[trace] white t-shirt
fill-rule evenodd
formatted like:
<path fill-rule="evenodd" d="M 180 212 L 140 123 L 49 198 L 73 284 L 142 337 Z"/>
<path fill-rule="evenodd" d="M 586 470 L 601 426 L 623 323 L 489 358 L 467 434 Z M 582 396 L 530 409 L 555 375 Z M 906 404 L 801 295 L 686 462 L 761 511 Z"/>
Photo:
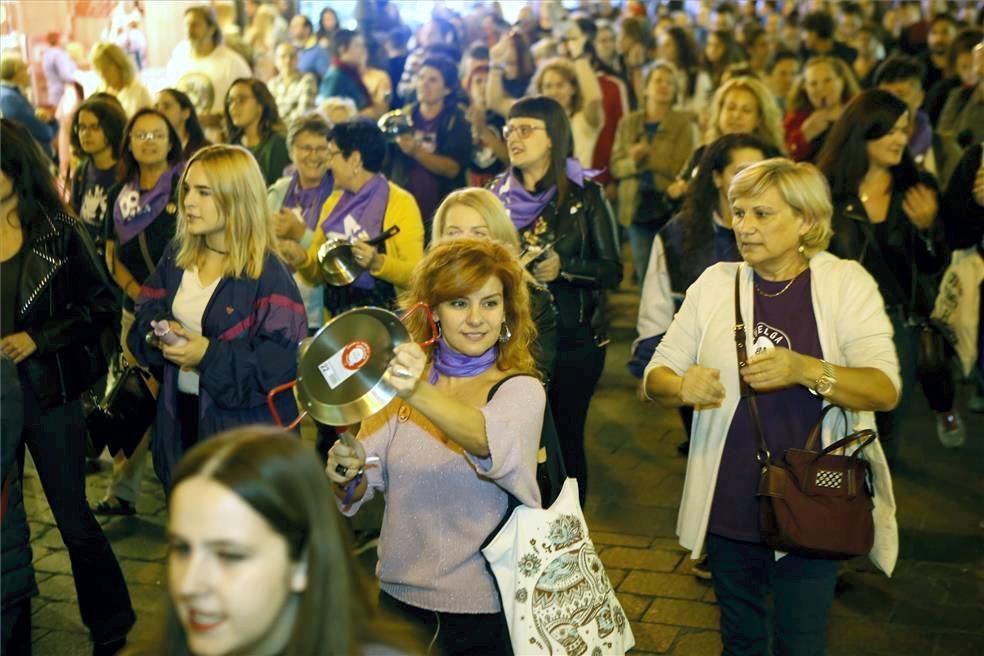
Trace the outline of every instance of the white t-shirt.
<path fill-rule="evenodd" d="M 571 117 L 570 121 L 574 144 L 574 155 L 583 168 L 591 168 L 595 148 L 602 126 L 600 125 L 596 128 L 590 125 L 586 119 L 583 111 L 579 111 Z"/>
<path fill-rule="evenodd" d="M 221 114 L 224 108 L 224 98 L 231 85 L 236 79 L 253 76 L 250 67 L 240 55 L 224 45 L 219 45 L 206 57 L 196 57 L 186 39 L 177 45 L 167 66 L 166 78 L 169 84 L 182 91 L 188 95 L 199 115 L 214 113 Z"/>
<path fill-rule="evenodd" d="M 208 286 L 202 286 L 196 269 L 184 271 L 179 288 L 172 304 L 172 310 L 174 317 L 182 326 L 187 331 L 201 334 L 203 317 L 208 304 L 222 277 L 219 277 Z M 194 371 L 188 371 L 181 369 L 178 375 L 178 388 L 182 393 L 199 395 L 199 375 Z"/>

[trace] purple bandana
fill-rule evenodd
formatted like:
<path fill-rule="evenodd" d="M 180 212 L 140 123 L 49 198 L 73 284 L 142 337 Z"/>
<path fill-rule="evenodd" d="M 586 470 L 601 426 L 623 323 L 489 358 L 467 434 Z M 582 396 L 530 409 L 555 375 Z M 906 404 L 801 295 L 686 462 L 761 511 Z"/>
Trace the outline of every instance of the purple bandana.
<path fill-rule="evenodd" d="M 321 228 L 328 239 L 337 238 L 348 242 L 374 237 L 380 235 L 389 197 L 389 185 L 383 174 L 376 174 L 355 194 L 348 191 L 343 191 L 340 198 L 323 222 Z M 366 270 L 352 284 L 356 287 L 364 289 L 372 289 L 375 283 L 373 277 Z"/>
<path fill-rule="evenodd" d="M 120 245 L 125 244 L 145 230 L 162 212 L 172 199 L 172 181 L 175 176 L 180 176 L 184 169 L 185 161 L 179 161 L 161 175 L 154 187 L 148 190 L 139 190 L 139 175 L 122 187 L 113 208 L 114 225 Z"/>
<path fill-rule="evenodd" d="M 320 185 L 309 189 L 301 189 L 299 182 L 299 175 L 295 169 L 292 176 L 282 204 L 283 209 L 298 209 L 308 229 L 315 230 L 323 205 L 332 192 L 334 185 L 333 177 L 330 171 L 325 174 L 320 181 Z"/>
<path fill-rule="evenodd" d="M 514 173 L 515 169 L 510 169 L 506 174 L 501 176 L 492 183 L 491 190 L 502 202 L 509 216 L 517 230 L 522 230 L 534 222 L 557 193 L 555 185 L 540 193 L 529 192 L 523 187 L 522 182 Z M 580 187 L 584 186 L 585 179 L 598 175 L 600 171 L 592 169 L 584 169 L 575 158 L 566 158 L 566 174 L 568 179 Z"/>
<path fill-rule="evenodd" d="M 433 353 L 433 366 L 430 372 L 428 380 L 429 384 L 435 384 L 438 379 L 438 373 L 447 377 L 474 377 L 486 371 L 496 363 L 498 352 L 498 344 L 494 345 L 481 355 L 474 357 L 462 354 L 452 349 L 441 335 Z"/>

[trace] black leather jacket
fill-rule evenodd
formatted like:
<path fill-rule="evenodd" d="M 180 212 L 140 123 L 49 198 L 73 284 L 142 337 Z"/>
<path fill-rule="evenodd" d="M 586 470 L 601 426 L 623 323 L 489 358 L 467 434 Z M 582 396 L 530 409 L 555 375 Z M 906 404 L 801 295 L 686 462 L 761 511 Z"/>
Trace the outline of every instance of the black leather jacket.
<path fill-rule="evenodd" d="M 36 352 L 17 365 L 21 376 L 31 387 L 44 409 L 73 401 L 106 371 L 107 364 L 100 337 L 116 329 L 119 322 L 119 307 L 86 229 L 78 220 L 59 210 L 44 212 L 38 208 L 40 215 L 31 222 L 25 222 L 25 241 L 18 292 L 15 330 L 28 333 L 37 346 Z"/>
<path fill-rule="evenodd" d="M 882 224 L 871 224 L 862 203 L 856 194 L 838 195 L 833 196 L 833 215 L 832 224 L 834 235 L 828 248 L 830 252 L 842 258 L 857 260 L 872 274 L 878 284 L 887 308 L 898 307 L 903 309 L 907 317 L 926 317 L 932 309 L 939 277 L 948 262 L 949 254 L 944 238 L 941 218 L 937 217 L 932 227 L 924 232 L 918 230 L 905 215 L 902 206 L 904 192 L 893 191 L 886 219 Z"/>
<path fill-rule="evenodd" d="M 558 336 L 562 337 L 574 329 L 590 326 L 599 344 L 607 339 L 607 290 L 616 288 L 621 280 L 622 274 L 615 220 L 600 185 L 587 180 L 582 188 L 571 182 L 566 199 L 560 204 L 555 197 L 547 206 L 539 218 L 522 231 L 520 236 L 523 243 L 552 243 L 561 261 L 561 276 L 549 284 L 557 310 Z"/>

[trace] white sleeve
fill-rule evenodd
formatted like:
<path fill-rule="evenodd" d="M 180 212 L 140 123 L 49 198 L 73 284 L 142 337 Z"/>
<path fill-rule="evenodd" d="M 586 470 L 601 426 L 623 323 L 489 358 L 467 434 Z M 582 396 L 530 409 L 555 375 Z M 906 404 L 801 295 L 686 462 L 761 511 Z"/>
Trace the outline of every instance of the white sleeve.
<path fill-rule="evenodd" d="M 701 339 L 702 321 L 699 315 L 701 305 L 700 300 L 702 289 L 707 284 L 708 276 L 714 274 L 709 268 L 688 290 L 681 308 L 673 318 L 643 375 L 643 381 L 647 378 L 651 370 L 663 366 L 668 367 L 681 377 L 696 362 Z"/>
<path fill-rule="evenodd" d="M 641 292 L 637 327 L 638 337 L 633 344 L 633 350 L 639 341 L 665 333 L 673 319 L 674 305 L 661 235 L 655 235 Z"/>

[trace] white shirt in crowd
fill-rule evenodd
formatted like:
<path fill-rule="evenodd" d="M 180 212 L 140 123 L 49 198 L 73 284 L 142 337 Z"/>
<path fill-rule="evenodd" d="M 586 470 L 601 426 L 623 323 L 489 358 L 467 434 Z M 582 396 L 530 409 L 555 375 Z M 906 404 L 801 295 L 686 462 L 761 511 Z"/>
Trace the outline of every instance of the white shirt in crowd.
<path fill-rule="evenodd" d="M 182 276 L 181 282 L 172 305 L 173 316 L 187 331 L 201 334 L 203 316 L 210 300 L 222 278 L 221 276 L 206 287 L 201 284 L 197 269 L 185 270 Z M 199 395 L 199 375 L 195 372 L 182 369 L 178 373 L 178 388 L 182 393 Z"/>
<path fill-rule="evenodd" d="M 178 43 L 166 68 L 166 77 L 168 84 L 186 93 L 194 104 L 198 114 L 221 114 L 224 109 L 224 98 L 229 88 L 236 79 L 253 76 L 249 64 L 237 53 L 224 45 L 218 45 L 206 57 L 199 57 L 194 54 L 187 40 Z"/>

